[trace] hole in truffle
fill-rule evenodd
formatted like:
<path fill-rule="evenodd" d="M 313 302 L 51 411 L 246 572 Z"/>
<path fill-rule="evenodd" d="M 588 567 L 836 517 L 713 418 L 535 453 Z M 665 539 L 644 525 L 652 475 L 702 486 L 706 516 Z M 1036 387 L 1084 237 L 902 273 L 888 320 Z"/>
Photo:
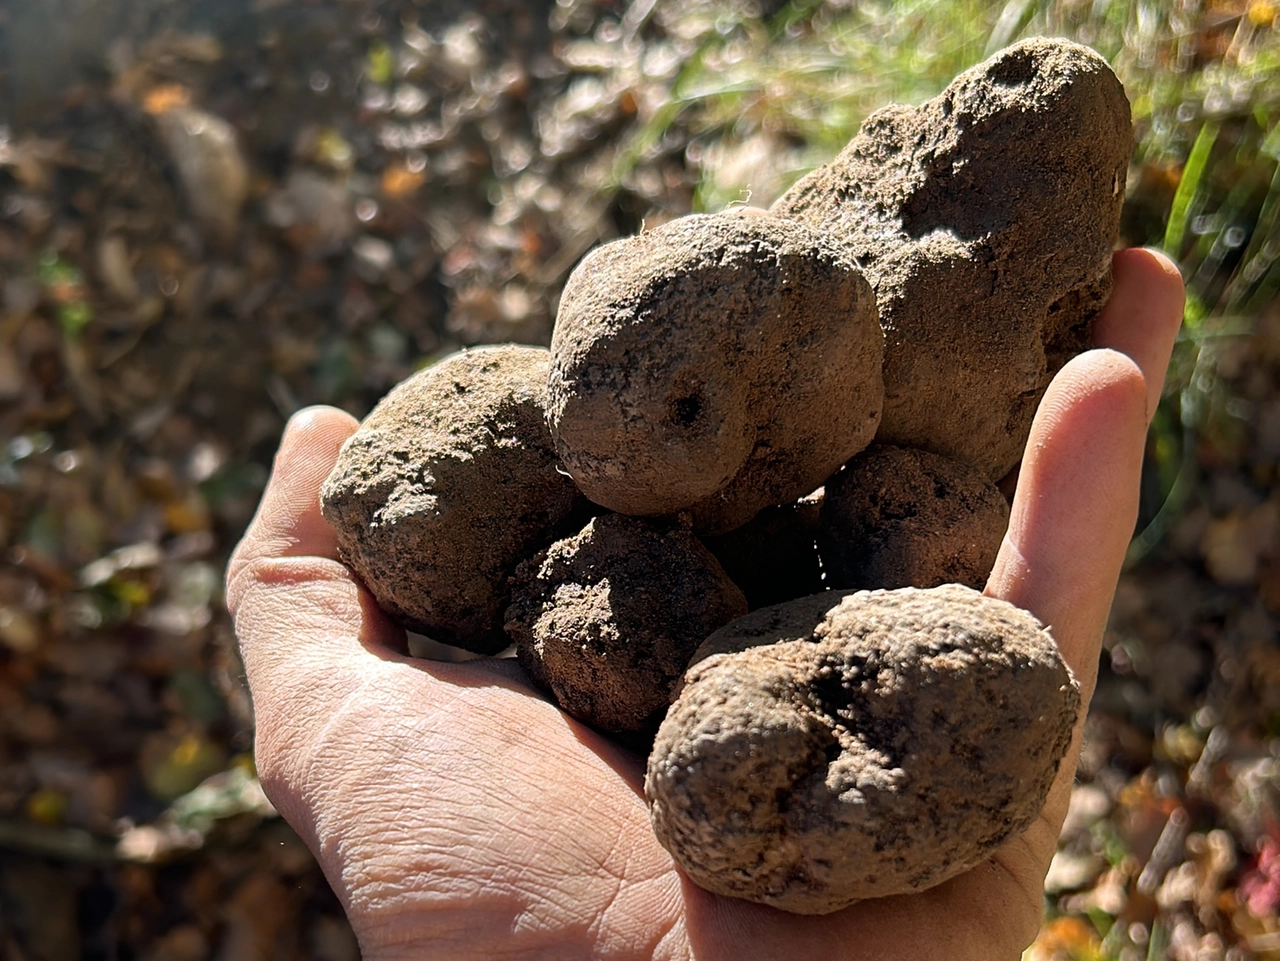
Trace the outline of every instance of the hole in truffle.
<path fill-rule="evenodd" d="M 834 721 L 848 720 L 847 715 L 853 696 L 852 677 L 840 666 L 832 666 L 822 670 L 812 684 L 812 688 L 816 702 L 815 708 Z"/>
<path fill-rule="evenodd" d="M 703 407 L 702 397 L 697 393 L 679 398 L 673 401 L 670 406 L 672 420 L 679 425 L 686 428 L 694 426 L 701 415 Z"/>
<path fill-rule="evenodd" d="M 993 81 L 1006 85 L 1016 85 L 1030 82 L 1036 74 L 1037 66 L 1035 58 L 1026 51 L 1017 51 L 1009 54 L 990 68 L 989 75 Z"/>

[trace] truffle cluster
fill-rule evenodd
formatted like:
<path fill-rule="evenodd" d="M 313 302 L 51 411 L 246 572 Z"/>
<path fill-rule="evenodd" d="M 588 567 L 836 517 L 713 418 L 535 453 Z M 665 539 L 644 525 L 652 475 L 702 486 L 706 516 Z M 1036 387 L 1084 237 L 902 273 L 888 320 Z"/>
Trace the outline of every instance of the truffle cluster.
<path fill-rule="evenodd" d="M 590 252 L 565 285 L 550 350 L 509 345 L 458 352 L 393 389 L 346 444 L 321 496 L 342 554 L 385 610 L 407 627 L 483 655 L 514 645 L 521 664 L 566 712 L 632 745 L 653 743 L 645 786 L 656 835 L 689 877 L 710 890 L 804 913 L 829 912 L 862 898 L 921 890 L 971 867 L 1035 818 L 1070 742 L 1079 692 L 1048 631 L 1029 614 L 980 594 L 1009 520 L 1006 500 L 994 484 L 1018 462 L 1038 400 L 1058 367 L 1088 344 L 1092 319 L 1106 299 L 1130 143 L 1128 103 L 1116 78 L 1095 52 L 1064 40 L 1028 40 L 993 56 L 920 107 L 890 107 L 872 116 L 840 156 L 799 183 L 769 210 L 686 217 Z"/>

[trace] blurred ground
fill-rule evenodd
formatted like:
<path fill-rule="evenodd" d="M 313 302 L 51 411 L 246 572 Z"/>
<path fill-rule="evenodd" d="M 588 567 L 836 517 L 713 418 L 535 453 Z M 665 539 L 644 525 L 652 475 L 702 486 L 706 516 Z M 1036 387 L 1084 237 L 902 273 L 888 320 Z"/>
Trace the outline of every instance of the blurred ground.
<path fill-rule="evenodd" d="M 764 204 L 793 177 L 799 142 L 770 126 L 730 149 L 663 115 L 683 66 L 714 38 L 779 13 L 774 0 L 623 1 L 238 0 L 206 5 L 159 0 L 0 1 L 0 682 L 0 959 L 352 959 L 358 955 L 339 908 L 302 844 L 271 811 L 251 775 L 252 719 L 221 598 L 221 569 L 254 507 L 285 418 L 308 403 L 338 404 L 358 415 L 416 367 L 466 344 L 512 340 L 546 343 L 560 284 L 591 245 L 688 212 L 712 167 Z M 1280 312 L 1274 305 L 1217 351 L 1223 411 L 1188 439 L 1189 485 L 1168 530 L 1121 583 L 1076 799 L 1048 885 L 1040 958 L 1280 958 L 1280 497 Z M 1137 170 L 1130 222 L 1167 207 L 1175 175 Z M 819 31 L 833 4 L 804 5 L 793 29 Z M 1211 40 L 1249 23 L 1257 4 L 1227 10 Z"/>

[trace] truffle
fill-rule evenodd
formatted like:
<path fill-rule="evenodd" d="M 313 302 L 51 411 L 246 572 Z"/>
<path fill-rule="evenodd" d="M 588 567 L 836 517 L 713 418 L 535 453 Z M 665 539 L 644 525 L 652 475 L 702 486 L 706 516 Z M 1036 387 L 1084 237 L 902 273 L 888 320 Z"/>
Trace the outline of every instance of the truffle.
<path fill-rule="evenodd" d="M 720 534 L 743 524 L 762 508 L 806 495 L 873 438 L 880 416 L 882 343 L 870 289 L 850 258 L 820 231 L 766 213 L 689 216 L 594 250 L 567 281 L 553 334 L 548 419 L 560 458 L 583 492 L 597 504 L 629 515 L 658 516 L 689 510 L 699 533 Z"/>
<path fill-rule="evenodd" d="M 981 863 L 1004 840 L 1028 828 L 1041 810 L 1071 738 L 1080 703 L 1078 687 L 1046 629 L 1027 612 L 963 587 L 950 585 L 933 589 L 821 594 L 756 611 L 713 634 L 696 652 L 682 691 L 659 728 L 644 786 L 656 835 L 689 878 L 710 891 L 811 915 L 832 912 L 860 899 L 921 891 Z"/>
<path fill-rule="evenodd" d="M 516 643 L 519 660 L 539 686 L 550 691 L 564 711 L 609 733 L 654 733 L 693 652 L 713 631 L 748 611 L 745 599 L 714 558 L 688 530 L 609 513 L 592 519 L 578 535 L 557 542 L 532 561 L 521 566 L 507 614 L 507 630 Z"/>
<path fill-rule="evenodd" d="M 872 282 L 885 335 L 885 407 L 878 441 L 923 448 L 969 463 L 996 481 L 1020 460 L 1035 409 L 1054 372 L 1090 343 L 1092 319 L 1109 297 L 1111 261 L 1132 147 L 1129 104 L 1119 81 L 1099 54 L 1068 40 L 1039 38 L 1015 44 L 959 76 L 942 94 L 918 107 L 892 106 L 872 114 L 839 157 L 795 184 L 771 209 L 780 215 L 798 218 L 843 243 Z"/>
<path fill-rule="evenodd" d="M 973 467 L 929 452 L 876 444 L 854 458 L 827 483 L 818 532 L 819 550 L 829 587 L 855 589 L 916 587 L 927 588 L 955 582 L 980 590 L 987 581 L 1008 524 L 1009 506 L 1001 492 Z"/>
<path fill-rule="evenodd" d="M 442 642 L 486 655 L 509 646 L 502 619 L 509 599 L 509 579 L 519 564 L 586 517 L 587 504 L 558 464 L 544 420 L 549 353 L 546 349 L 505 345 L 458 352 L 400 384 L 378 404 L 344 446 L 322 490 L 321 510 L 336 532 L 341 558 L 359 575 L 384 610 L 402 625 Z"/>

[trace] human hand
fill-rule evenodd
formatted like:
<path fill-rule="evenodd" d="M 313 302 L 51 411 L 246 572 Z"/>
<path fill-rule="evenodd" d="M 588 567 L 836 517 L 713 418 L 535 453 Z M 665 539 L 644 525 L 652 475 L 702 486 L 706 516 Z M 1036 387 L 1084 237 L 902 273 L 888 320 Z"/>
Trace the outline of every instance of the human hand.
<path fill-rule="evenodd" d="M 309 844 L 346 910 L 366 958 L 753 959 L 816 952 L 823 958 L 1016 959 L 1039 929 L 1042 884 L 1069 798 L 1083 717 L 1040 819 L 976 868 L 924 893 L 865 901 L 826 917 L 800 916 L 707 893 L 683 879 L 652 833 L 642 792 L 643 760 L 563 714 L 534 689 L 514 659 L 486 659 L 454 665 L 410 659 L 403 636 L 338 559 L 334 536 L 319 513 L 319 489 L 356 422 L 341 411 L 316 407 L 290 421 L 258 514 L 230 561 L 227 592 L 257 713 L 257 768 L 269 798 Z M 1071 361 L 1053 381 L 1039 409 L 1023 461 L 1008 531 L 986 591 L 1027 609 L 1048 624 L 1089 701 L 1100 643 L 1120 567 L 1135 521 L 1145 432 L 1157 402 L 1182 310 L 1182 284 L 1173 265 L 1147 250 L 1117 253 L 1113 299 L 1096 323 L 1095 349 Z"/>

